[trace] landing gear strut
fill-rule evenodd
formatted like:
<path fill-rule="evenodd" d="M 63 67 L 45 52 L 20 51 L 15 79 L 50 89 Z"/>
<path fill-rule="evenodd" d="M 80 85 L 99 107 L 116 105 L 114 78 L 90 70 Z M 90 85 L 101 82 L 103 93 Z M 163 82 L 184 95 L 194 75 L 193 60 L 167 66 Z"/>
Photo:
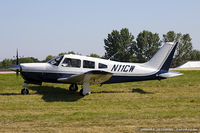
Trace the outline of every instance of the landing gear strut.
<path fill-rule="evenodd" d="M 80 95 L 83 96 L 88 95 L 92 92 L 90 92 L 90 88 L 89 83 L 84 83 L 82 87 L 84 88 L 80 90 Z"/>
<path fill-rule="evenodd" d="M 78 88 L 77 84 L 72 84 L 69 86 L 69 90 L 72 91 L 76 92 L 78 89 Z"/>
<path fill-rule="evenodd" d="M 28 85 L 27 83 L 24 83 L 24 86 L 22 87 L 24 87 L 21 91 L 22 96 L 23 95 L 25 95 L 29 94 L 29 90 L 27 89 Z"/>

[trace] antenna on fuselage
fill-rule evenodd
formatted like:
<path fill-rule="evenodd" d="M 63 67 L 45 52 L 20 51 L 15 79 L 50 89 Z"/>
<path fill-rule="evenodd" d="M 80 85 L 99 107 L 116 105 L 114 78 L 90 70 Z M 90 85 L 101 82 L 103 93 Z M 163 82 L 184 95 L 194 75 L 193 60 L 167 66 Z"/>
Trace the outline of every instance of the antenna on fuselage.
<path fill-rule="evenodd" d="M 120 52 L 118 50 L 116 53 L 111 56 L 108 60 L 112 60 L 110 59 L 112 58 L 117 54 Z"/>

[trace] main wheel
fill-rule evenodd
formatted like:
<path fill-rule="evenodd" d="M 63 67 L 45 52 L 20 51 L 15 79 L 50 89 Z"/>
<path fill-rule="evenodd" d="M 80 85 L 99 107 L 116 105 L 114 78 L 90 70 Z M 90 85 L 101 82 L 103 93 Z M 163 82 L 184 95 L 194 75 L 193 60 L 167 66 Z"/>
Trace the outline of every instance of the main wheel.
<path fill-rule="evenodd" d="M 21 90 L 21 94 L 24 95 L 25 95 L 29 94 L 29 90 L 24 88 L 24 89 Z"/>
<path fill-rule="evenodd" d="M 82 96 L 86 96 L 83 94 L 83 89 L 80 90 L 80 95 Z"/>
<path fill-rule="evenodd" d="M 70 91 L 72 91 L 76 92 L 78 89 L 78 88 L 77 84 L 71 84 L 69 88 Z"/>

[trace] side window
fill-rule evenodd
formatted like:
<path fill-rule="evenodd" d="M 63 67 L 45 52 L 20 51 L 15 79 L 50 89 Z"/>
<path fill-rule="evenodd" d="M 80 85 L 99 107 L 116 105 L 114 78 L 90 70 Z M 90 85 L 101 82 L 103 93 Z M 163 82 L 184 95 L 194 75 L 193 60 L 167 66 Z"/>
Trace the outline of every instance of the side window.
<path fill-rule="evenodd" d="M 103 69 L 107 68 L 107 65 L 100 63 L 98 64 L 98 68 Z"/>
<path fill-rule="evenodd" d="M 91 61 L 84 60 L 83 63 L 83 68 L 90 68 L 94 69 L 95 67 L 95 62 Z"/>
<path fill-rule="evenodd" d="M 62 66 L 65 67 L 73 67 L 80 68 L 81 64 L 81 60 L 77 59 L 67 58 L 66 57 L 62 63 Z"/>

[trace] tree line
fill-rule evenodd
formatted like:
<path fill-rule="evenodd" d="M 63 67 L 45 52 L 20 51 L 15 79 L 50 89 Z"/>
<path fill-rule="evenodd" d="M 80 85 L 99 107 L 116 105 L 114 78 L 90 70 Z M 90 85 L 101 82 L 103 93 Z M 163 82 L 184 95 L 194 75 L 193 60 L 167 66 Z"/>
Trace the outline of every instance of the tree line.
<path fill-rule="evenodd" d="M 36 58 L 32 57 L 25 57 L 19 58 L 19 63 L 31 63 L 42 62 L 40 63 L 44 62 L 47 62 L 55 57 L 56 57 L 56 56 L 50 55 L 48 55 L 44 60 L 40 60 Z M 10 67 L 12 65 L 16 65 L 16 59 L 4 59 L 4 60 L 0 62 L 0 69 L 6 69 Z M 58 54 L 57 56 L 61 55 L 68 54 L 77 54 L 82 55 L 79 53 L 75 53 L 74 51 L 70 51 L 68 52 L 63 52 Z M 89 55 L 91 57 L 102 58 L 98 55 L 93 53 Z"/>
<path fill-rule="evenodd" d="M 160 38 L 158 33 L 153 33 L 149 31 L 145 30 L 139 33 L 135 39 L 134 35 L 126 28 L 122 28 L 120 31 L 116 30 L 114 30 L 110 33 L 108 34 L 106 39 L 104 39 L 104 43 L 105 53 L 102 57 L 94 53 L 93 53 L 88 56 L 99 58 L 109 59 L 117 61 L 126 62 L 131 62 L 142 63 L 147 61 L 152 58 L 152 57 L 165 42 L 179 42 L 171 67 L 176 67 L 190 60 L 197 61 L 195 60 L 200 60 L 200 51 L 193 48 L 190 35 L 188 34 L 177 33 L 173 31 L 170 31 L 165 34 L 162 35 L 162 38 Z M 19 58 L 19 63 L 27 63 L 42 62 L 46 62 L 55 57 L 56 56 L 50 55 L 49 55 L 43 60 L 38 60 L 37 58 L 31 57 L 27 57 Z M 16 59 L 4 59 L 4 60 L 0 62 L 0 68 L 4 68 L 7 69 L 10 65 L 14 65 L 16 63 Z M 74 51 L 70 51 L 68 52 L 60 53 L 57 55 L 70 54 L 77 54 L 82 55 L 79 53 L 75 53 Z"/>
<path fill-rule="evenodd" d="M 193 48 L 190 35 L 188 34 L 177 33 L 173 31 L 169 31 L 160 38 L 158 33 L 154 33 L 145 30 L 139 33 L 135 39 L 134 35 L 132 35 L 127 28 L 124 28 L 119 31 L 115 30 L 114 30 L 109 34 L 108 35 L 106 39 L 104 39 L 105 46 L 104 46 L 106 51 L 104 57 L 104 58 L 108 59 L 112 59 L 117 61 L 128 62 L 135 62 L 142 63 L 147 61 L 151 59 L 154 54 L 156 53 L 163 43 L 168 42 L 178 42 L 179 44 L 175 53 L 174 58 L 172 62 L 171 67 L 176 67 L 183 64 L 188 61 L 191 60 L 195 61 L 200 60 L 200 51 Z"/>

